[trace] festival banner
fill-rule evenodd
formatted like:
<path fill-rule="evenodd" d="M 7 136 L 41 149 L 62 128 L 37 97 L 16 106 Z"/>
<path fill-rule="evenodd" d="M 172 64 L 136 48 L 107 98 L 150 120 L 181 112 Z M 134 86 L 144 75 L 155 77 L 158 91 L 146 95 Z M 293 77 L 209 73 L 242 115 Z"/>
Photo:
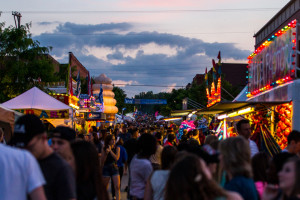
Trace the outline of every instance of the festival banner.
<path fill-rule="evenodd" d="M 26 114 L 33 114 L 37 116 L 41 119 L 68 119 L 69 117 L 69 111 L 68 109 L 60 110 L 48 110 L 30 109 L 19 109 L 15 111 L 17 111 Z"/>
<path fill-rule="evenodd" d="M 287 28 L 280 31 L 270 38 L 264 43 L 262 47 L 258 48 L 253 56 L 254 57 L 250 56 L 249 63 L 249 73 L 248 77 L 249 83 L 249 93 L 258 93 L 264 89 L 268 89 L 281 83 L 296 78 L 296 73 L 295 69 L 296 65 L 296 26 L 290 25 L 292 26 L 286 26 Z"/>

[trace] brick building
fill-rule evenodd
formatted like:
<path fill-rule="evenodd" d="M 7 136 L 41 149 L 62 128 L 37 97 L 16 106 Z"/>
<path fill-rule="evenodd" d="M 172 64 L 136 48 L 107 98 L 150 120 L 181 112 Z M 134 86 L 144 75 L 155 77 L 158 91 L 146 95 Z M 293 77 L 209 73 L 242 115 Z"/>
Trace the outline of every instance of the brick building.
<path fill-rule="evenodd" d="M 222 73 L 227 81 L 232 84 L 232 86 L 238 87 L 242 88 L 246 86 L 247 82 L 247 77 L 246 79 L 247 73 L 247 65 L 249 64 L 231 63 L 222 63 L 221 69 Z M 202 84 L 205 80 L 205 74 L 196 74 L 196 75 L 193 79 L 193 83 L 197 84 L 198 85 Z M 208 73 L 211 73 L 212 75 L 212 69 L 210 69 Z M 216 68 L 216 71 L 218 71 L 218 65 Z"/>
<path fill-rule="evenodd" d="M 72 75 L 77 77 L 78 71 L 80 71 L 80 77 L 82 78 L 86 78 L 88 74 L 88 70 L 82 65 L 74 55 L 72 52 L 69 52 L 69 63 L 71 67 L 74 67 L 75 65 L 76 68 Z"/>
<path fill-rule="evenodd" d="M 276 33 L 276 32 L 284 27 L 293 20 L 296 19 L 298 20 L 296 21 L 300 21 L 300 0 L 291 0 L 276 14 L 254 35 L 255 39 L 255 49 L 257 49 L 265 40 L 269 38 Z"/>

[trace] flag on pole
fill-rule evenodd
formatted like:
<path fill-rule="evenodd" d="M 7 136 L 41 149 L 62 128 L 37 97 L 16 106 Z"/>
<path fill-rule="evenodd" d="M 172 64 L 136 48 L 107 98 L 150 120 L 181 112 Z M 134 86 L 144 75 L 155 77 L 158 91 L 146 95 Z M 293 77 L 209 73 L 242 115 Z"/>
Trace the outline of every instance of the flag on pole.
<path fill-rule="evenodd" d="M 93 88 L 92 90 L 93 86 L 92 78 L 90 78 L 90 89 L 91 87 L 90 92 L 92 97 L 93 95 Z"/>
<path fill-rule="evenodd" d="M 87 92 L 90 97 L 91 95 L 91 81 L 89 71 L 86 78 L 87 84 Z"/>
<path fill-rule="evenodd" d="M 99 97 L 98 96 L 99 100 L 99 103 L 103 105 L 103 93 L 102 84 L 100 84 L 100 88 Z"/>
<path fill-rule="evenodd" d="M 215 67 L 216 67 L 215 61 L 216 60 L 212 59 L 213 69 L 213 80 L 216 80 L 216 71 Z"/>
<path fill-rule="evenodd" d="M 221 63 L 221 53 L 220 50 L 217 57 L 219 61 L 218 62 L 219 66 Z"/>
<path fill-rule="evenodd" d="M 222 74 L 221 65 L 221 52 L 219 51 L 218 55 L 217 59 L 218 57 L 218 74 L 221 75 Z"/>
<path fill-rule="evenodd" d="M 72 81 L 72 76 L 71 67 L 72 66 L 68 65 L 68 73 L 67 84 L 68 82 L 67 87 L 67 91 L 70 96 L 73 96 L 73 92 Z"/>
<path fill-rule="evenodd" d="M 208 84 L 208 78 L 207 69 L 206 67 L 205 74 L 205 80 L 207 86 Z"/>
<path fill-rule="evenodd" d="M 76 96 L 79 97 L 81 92 L 81 84 L 80 75 L 80 71 L 78 71 L 77 78 L 76 77 L 77 85 L 76 92 Z"/>
<path fill-rule="evenodd" d="M 104 108 L 103 93 L 102 84 L 100 84 L 100 90 L 98 98 L 99 100 L 100 105 L 99 106 L 99 112 L 104 112 Z"/>

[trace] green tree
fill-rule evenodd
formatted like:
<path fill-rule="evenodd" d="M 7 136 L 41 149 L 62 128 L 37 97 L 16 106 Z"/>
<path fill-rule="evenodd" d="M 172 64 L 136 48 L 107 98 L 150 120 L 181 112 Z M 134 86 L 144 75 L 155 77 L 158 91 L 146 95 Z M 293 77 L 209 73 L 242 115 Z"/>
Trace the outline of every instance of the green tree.
<path fill-rule="evenodd" d="M 1 89 L 0 96 L 0 102 L 3 102 L 20 94 L 35 86 L 41 87 L 38 81 L 48 82 L 57 81 L 57 78 L 53 75 L 54 69 L 53 65 L 46 55 L 52 49 L 49 47 L 41 47 L 39 42 L 31 38 L 31 35 L 29 30 L 30 26 L 29 24 L 23 25 L 19 28 L 11 27 L 5 28 L 5 23 L 0 23 L 0 85 Z"/>
<path fill-rule="evenodd" d="M 125 98 L 128 96 L 126 95 L 124 90 L 118 87 L 114 86 L 113 89 L 113 91 L 115 95 L 114 99 L 115 98 L 117 102 L 116 104 L 116 108 L 117 106 L 120 113 L 121 113 L 123 108 L 126 108 L 123 113 L 124 114 L 131 112 L 135 111 L 134 110 L 134 105 L 126 104 L 125 103 Z"/>

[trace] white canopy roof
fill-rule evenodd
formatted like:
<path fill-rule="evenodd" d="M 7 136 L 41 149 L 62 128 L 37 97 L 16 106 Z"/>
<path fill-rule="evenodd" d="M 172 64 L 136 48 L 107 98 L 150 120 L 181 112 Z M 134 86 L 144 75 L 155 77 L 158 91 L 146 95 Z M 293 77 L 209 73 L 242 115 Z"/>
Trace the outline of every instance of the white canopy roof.
<path fill-rule="evenodd" d="M 29 90 L 18 96 L 8 101 L 3 103 L 2 106 L 3 106 L 10 109 L 32 109 L 51 110 L 57 110 L 70 109 L 72 108 L 65 104 L 45 93 L 36 87 L 34 87 Z"/>

